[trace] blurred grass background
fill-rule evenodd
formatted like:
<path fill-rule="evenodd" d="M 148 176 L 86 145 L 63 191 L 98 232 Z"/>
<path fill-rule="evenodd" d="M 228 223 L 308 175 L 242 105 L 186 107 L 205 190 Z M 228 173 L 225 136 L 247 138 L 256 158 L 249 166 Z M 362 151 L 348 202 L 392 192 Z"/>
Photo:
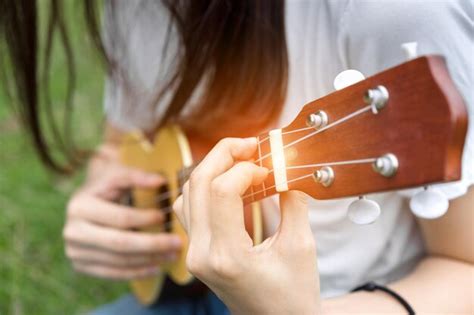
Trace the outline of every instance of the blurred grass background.
<path fill-rule="evenodd" d="M 4 89 L 0 89 L 0 314 L 83 314 L 97 306 L 114 299 L 127 290 L 126 284 L 91 278 L 74 273 L 64 254 L 61 232 L 64 220 L 64 210 L 68 197 L 81 180 L 81 173 L 71 178 L 57 177 L 43 168 L 33 150 L 30 143 L 20 125 L 11 100 L 6 94 Z M 73 132 L 78 143 L 91 149 L 100 140 L 102 116 L 102 99 L 104 72 L 98 57 L 87 38 L 80 1 L 64 1 L 66 12 L 65 18 L 70 33 L 75 56 L 77 77 L 74 104 Z M 60 112 L 64 107 L 66 84 L 65 59 L 60 46 L 55 43 L 50 73 L 50 89 L 55 112 Z M 44 34 L 44 18 L 48 8 L 48 1 L 39 1 L 41 8 L 42 26 L 39 33 Z"/>

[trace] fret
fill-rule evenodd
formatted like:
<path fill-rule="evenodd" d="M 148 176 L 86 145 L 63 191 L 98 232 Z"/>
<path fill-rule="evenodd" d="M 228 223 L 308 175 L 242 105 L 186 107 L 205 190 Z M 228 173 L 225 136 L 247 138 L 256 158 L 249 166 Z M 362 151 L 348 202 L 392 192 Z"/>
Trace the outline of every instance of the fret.
<path fill-rule="evenodd" d="M 258 151 L 258 159 L 260 167 L 264 166 L 263 165 L 261 150 L 260 136 L 257 137 Z M 264 197 L 266 197 L 266 191 L 265 182 L 262 182 L 262 186 L 263 192 Z M 254 198 L 254 196 L 252 193 L 252 197 Z"/>

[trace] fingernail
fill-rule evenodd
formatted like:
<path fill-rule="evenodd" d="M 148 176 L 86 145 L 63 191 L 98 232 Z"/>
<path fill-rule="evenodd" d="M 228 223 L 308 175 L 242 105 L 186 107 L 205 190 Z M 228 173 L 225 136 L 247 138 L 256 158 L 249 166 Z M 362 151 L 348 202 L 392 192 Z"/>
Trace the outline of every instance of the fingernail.
<path fill-rule="evenodd" d="M 177 249 L 181 248 L 182 244 L 182 240 L 178 237 L 173 237 L 170 242 L 173 248 L 177 248 Z"/>
<path fill-rule="evenodd" d="M 147 179 L 149 181 L 158 181 L 162 178 L 159 175 L 155 174 L 147 174 L 146 180 Z"/>

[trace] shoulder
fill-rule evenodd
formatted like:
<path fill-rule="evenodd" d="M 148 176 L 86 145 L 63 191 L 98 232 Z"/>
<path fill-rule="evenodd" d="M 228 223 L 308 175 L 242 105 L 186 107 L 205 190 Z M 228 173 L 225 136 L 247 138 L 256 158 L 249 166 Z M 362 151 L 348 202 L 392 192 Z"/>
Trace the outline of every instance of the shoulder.
<path fill-rule="evenodd" d="M 389 66 L 400 62 L 402 56 L 399 52 L 400 43 L 415 41 L 419 43 L 420 54 L 432 54 L 457 55 L 456 58 L 467 58 L 470 52 L 466 45 L 472 44 L 472 1 L 459 1 L 412 0 L 410 1 L 350 1 L 340 21 L 339 30 L 340 28 L 339 38 L 340 44 L 345 45 L 349 52 L 348 59 L 356 59 L 368 53 L 378 53 L 383 55 Z M 453 45 L 464 46 L 459 52 L 452 51 Z M 381 56 L 374 56 L 375 61 L 383 57 Z"/>

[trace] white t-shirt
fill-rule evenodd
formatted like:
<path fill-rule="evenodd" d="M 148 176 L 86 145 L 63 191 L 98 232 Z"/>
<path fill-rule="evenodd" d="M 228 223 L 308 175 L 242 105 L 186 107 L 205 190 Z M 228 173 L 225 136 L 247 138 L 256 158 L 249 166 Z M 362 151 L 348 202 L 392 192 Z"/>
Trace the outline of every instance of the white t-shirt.
<path fill-rule="evenodd" d="M 285 9 L 287 42 L 289 54 L 289 80 L 287 97 L 280 121 L 282 127 L 292 120 L 304 104 L 334 91 L 332 84 L 336 75 L 347 68 L 356 69 L 369 76 L 403 62 L 405 58 L 400 48 L 401 43 L 417 41 L 419 55 L 440 54 L 445 56 L 453 79 L 464 98 L 468 109 L 470 121 L 474 121 L 473 87 L 473 2 L 464 0 L 454 1 L 405 0 L 367 1 L 343 0 L 333 1 L 287 0 Z M 371 280 L 386 283 L 402 277 L 411 271 L 424 254 L 423 243 L 415 219 L 409 209 L 406 194 L 393 192 L 367 196 L 380 204 L 382 212 L 376 223 L 366 226 L 357 226 L 346 218 L 347 207 L 353 199 L 345 199 L 326 201 L 310 200 L 310 219 L 317 244 L 322 296 L 329 297 L 344 294 L 356 286 Z M 118 32 L 127 43 L 124 50 L 111 49 L 114 56 L 126 64 L 126 68 L 134 83 L 131 89 L 125 90 L 120 83 L 109 81 L 106 89 L 105 108 L 109 122 L 123 129 L 152 129 L 160 117 L 169 98 L 165 97 L 156 107 L 150 107 L 150 100 L 153 96 L 152 90 L 166 83 L 173 68 L 172 52 L 177 43 L 175 32 L 171 32 L 170 53 L 163 55 L 163 49 L 169 17 L 165 8 L 157 2 L 116 0 L 117 14 L 113 19 L 109 16 L 105 26 L 109 34 Z M 474 181 L 473 153 L 474 143 L 473 128 L 469 127 L 463 160 L 463 177 L 461 182 L 444 186 L 444 190 L 450 199 L 462 195 Z M 266 211 L 278 211 L 276 207 L 271 207 L 271 200 L 266 202 Z M 270 229 L 275 228 L 278 221 L 266 222 Z"/>

